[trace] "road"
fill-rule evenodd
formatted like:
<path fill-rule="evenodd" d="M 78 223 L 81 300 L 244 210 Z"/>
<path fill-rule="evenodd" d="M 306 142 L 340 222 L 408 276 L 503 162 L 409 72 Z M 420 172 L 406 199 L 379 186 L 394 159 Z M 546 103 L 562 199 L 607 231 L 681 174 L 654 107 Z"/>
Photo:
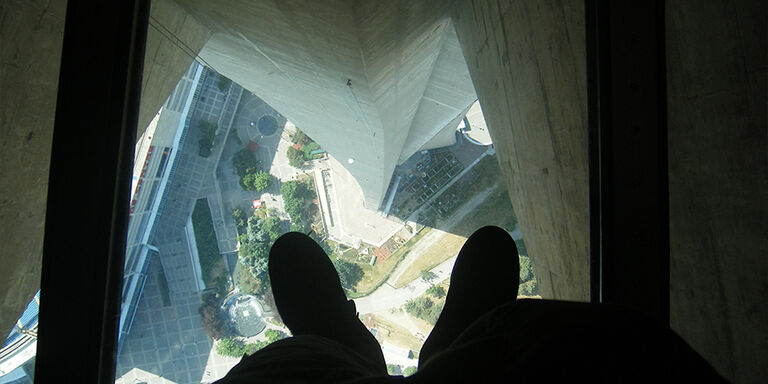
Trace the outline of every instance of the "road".
<path fill-rule="evenodd" d="M 392 308 L 398 308 L 411 299 L 423 294 L 432 284 L 431 282 L 425 282 L 421 279 L 416 279 L 404 287 L 397 289 L 386 283 L 369 295 L 355 300 L 357 311 L 362 314 L 379 312 L 388 310 Z M 449 277 L 455 261 L 456 257 L 454 256 L 431 270 L 436 276 L 435 281 L 440 281 Z"/>

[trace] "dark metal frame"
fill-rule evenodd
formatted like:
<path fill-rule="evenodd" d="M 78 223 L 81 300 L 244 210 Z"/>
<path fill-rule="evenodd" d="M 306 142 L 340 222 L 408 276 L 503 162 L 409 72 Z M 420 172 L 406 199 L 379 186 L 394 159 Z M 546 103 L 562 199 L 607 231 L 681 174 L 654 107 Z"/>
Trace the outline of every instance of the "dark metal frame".
<path fill-rule="evenodd" d="M 587 0 L 585 4 L 588 81 L 588 130 L 590 186 L 591 301 L 616 303 L 635 308 L 663 324 L 669 324 L 669 204 L 668 200 L 666 78 L 664 2 L 659 0 L 639 2 L 627 1 Z"/>
<path fill-rule="evenodd" d="M 71 382 L 76 383 L 113 383 L 125 241 L 127 227 L 130 187 L 149 11 L 149 0 L 93 1 L 70 0 L 67 8 L 50 168 L 41 282 L 41 302 L 35 376 L 35 383 Z"/>

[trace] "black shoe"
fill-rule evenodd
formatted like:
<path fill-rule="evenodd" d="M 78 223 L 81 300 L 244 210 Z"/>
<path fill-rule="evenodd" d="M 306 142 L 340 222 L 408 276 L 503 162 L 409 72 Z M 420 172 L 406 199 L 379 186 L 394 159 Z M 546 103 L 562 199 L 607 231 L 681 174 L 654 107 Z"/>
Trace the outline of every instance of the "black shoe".
<path fill-rule="evenodd" d="M 386 367 L 380 346 L 374 337 L 358 319 L 354 302 L 347 299 L 343 289 L 337 272 L 329 258 L 318 244 L 307 235 L 295 231 L 283 235 L 275 242 L 270 251 L 268 267 L 276 307 L 284 323 L 291 331 L 293 335 L 317 335 L 331 339 L 349 347 L 386 372 Z"/>
<path fill-rule="evenodd" d="M 494 226 L 486 226 L 476 231 L 469 237 L 460 251 L 452 271 L 449 289 L 446 298 L 445 305 L 432 331 L 422 347 L 419 357 L 419 367 L 423 366 L 429 359 L 447 348 L 470 324 L 495 307 L 516 299 L 519 286 L 519 255 L 513 239 L 505 230 Z"/>

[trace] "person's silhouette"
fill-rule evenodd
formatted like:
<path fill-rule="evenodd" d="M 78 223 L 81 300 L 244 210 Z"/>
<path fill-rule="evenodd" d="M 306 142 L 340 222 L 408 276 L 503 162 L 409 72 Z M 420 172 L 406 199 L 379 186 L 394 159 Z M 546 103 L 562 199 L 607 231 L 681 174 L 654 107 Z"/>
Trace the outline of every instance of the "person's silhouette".
<path fill-rule="evenodd" d="M 650 380 L 722 381 L 715 371 L 671 330 L 656 325 L 639 315 L 613 306 L 543 300 L 517 300 L 519 277 L 519 257 L 513 239 L 501 228 L 489 226 L 478 230 L 469 237 L 460 251 L 454 265 L 444 308 L 420 352 L 418 372 L 410 377 L 389 376 L 380 345 L 359 319 L 353 301 L 347 300 L 335 268 L 321 247 L 307 235 L 295 232 L 284 234 L 273 244 L 269 257 L 269 272 L 277 311 L 294 336 L 274 343 L 244 359 L 217 383 L 227 384 L 264 382 L 275 383 L 292 383 L 479 382 L 546 382 L 555 380 L 613 382 L 642 382 Z"/>

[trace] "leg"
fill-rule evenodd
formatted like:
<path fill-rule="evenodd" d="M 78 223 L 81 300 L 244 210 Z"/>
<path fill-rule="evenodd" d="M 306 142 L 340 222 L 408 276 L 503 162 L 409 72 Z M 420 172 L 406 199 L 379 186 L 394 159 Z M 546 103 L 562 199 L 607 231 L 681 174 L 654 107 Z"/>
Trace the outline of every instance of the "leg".
<path fill-rule="evenodd" d="M 505 230 L 494 226 L 487 226 L 476 231 L 469 237 L 459 253 L 452 271 L 450 287 L 446 297 L 445 305 L 435 326 L 422 347 L 419 358 L 419 367 L 423 366 L 428 360 L 445 349 L 473 322 L 495 307 L 516 299 L 519 282 L 519 256 L 513 240 Z"/>
<path fill-rule="evenodd" d="M 329 258 L 318 244 L 308 236 L 301 233 L 291 232 L 280 237 L 271 248 L 268 267 L 276 306 L 284 322 L 294 335 L 315 335 L 325 337 L 350 348 L 369 361 L 376 370 L 386 373 L 386 367 L 380 346 L 373 336 L 358 319 L 353 301 L 348 301 L 342 287 L 337 273 Z"/>

